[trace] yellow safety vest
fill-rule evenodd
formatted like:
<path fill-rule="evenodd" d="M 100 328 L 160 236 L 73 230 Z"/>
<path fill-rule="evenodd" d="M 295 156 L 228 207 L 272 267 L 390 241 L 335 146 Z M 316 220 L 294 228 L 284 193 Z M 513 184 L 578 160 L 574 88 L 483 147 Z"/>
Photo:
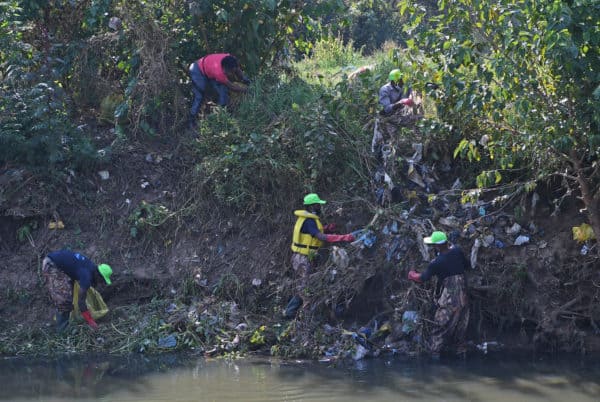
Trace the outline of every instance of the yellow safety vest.
<path fill-rule="evenodd" d="M 293 252 L 299 253 L 305 255 L 313 254 L 322 246 L 323 242 L 317 238 L 312 236 L 309 234 L 301 232 L 302 225 L 307 218 L 311 218 L 315 220 L 319 231 L 323 232 L 323 226 L 320 221 L 318 216 L 305 210 L 297 210 L 293 212 L 298 217 L 294 227 L 292 242 L 291 247 Z"/>

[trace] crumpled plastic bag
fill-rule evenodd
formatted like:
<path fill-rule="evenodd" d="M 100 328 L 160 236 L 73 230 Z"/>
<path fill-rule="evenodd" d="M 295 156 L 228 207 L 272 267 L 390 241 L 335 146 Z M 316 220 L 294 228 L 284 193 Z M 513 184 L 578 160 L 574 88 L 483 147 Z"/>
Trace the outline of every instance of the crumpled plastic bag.
<path fill-rule="evenodd" d="M 343 269 L 348 267 L 349 263 L 349 257 L 345 249 L 335 246 L 333 246 L 332 251 L 332 258 L 334 263 L 338 268 Z"/>
<path fill-rule="evenodd" d="M 581 224 L 583 225 L 572 227 L 573 239 L 581 243 L 582 243 L 588 240 L 595 239 L 595 235 L 593 230 L 591 226 L 586 223 Z"/>

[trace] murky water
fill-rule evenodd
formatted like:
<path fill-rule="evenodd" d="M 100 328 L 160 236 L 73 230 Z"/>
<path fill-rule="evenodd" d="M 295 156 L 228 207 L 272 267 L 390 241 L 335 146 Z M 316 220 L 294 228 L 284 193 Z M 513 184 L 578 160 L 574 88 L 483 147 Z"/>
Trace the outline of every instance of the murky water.
<path fill-rule="evenodd" d="M 433 362 L 425 360 L 405 360 L 398 358 L 366 360 L 343 367 L 311 362 L 283 361 L 253 358 L 233 361 L 211 360 L 170 355 L 154 357 L 134 356 L 129 358 L 93 357 L 81 357 L 57 360 L 35 361 L 20 359 L 0 359 L 0 400 L 21 401 L 251 401 L 559 401 L 600 401 L 600 359 L 579 360 L 561 359 L 478 357 L 461 360 Z"/>

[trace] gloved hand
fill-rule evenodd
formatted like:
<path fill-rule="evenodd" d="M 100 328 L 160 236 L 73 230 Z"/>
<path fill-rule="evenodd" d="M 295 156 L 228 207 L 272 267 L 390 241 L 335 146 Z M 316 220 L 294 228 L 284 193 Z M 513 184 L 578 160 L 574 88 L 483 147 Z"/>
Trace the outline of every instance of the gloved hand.
<path fill-rule="evenodd" d="M 327 236 L 326 234 L 327 240 L 327 242 L 332 242 L 330 243 L 339 242 L 353 242 L 355 239 L 354 235 L 350 234 L 340 235 L 332 234 L 328 234 Z"/>
<path fill-rule="evenodd" d="M 336 231 L 336 224 L 334 223 L 329 223 L 331 224 L 324 225 L 323 228 L 323 232 L 326 233 L 332 233 Z"/>
<path fill-rule="evenodd" d="M 420 278 L 421 274 L 416 271 L 412 270 L 410 270 L 408 274 L 408 279 L 415 282 L 422 282 Z"/>
<path fill-rule="evenodd" d="M 413 100 L 411 98 L 407 98 L 405 99 L 401 99 L 399 102 L 404 105 L 407 106 L 412 107 L 414 104 Z"/>
<path fill-rule="evenodd" d="M 90 327 L 94 330 L 96 330 L 98 329 L 98 325 L 91 316 L 91 314 L 88 309 L 88 311 L 82 312 L 81 314 L 82 316 Z"/>

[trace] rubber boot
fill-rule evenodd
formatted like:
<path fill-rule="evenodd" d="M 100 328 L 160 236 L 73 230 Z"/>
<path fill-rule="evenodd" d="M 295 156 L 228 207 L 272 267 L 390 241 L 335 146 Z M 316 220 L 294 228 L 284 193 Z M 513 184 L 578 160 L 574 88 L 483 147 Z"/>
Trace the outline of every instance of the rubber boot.
<path fill-rule="evenodd" d="M 293 296 L 290 300 L 287 305 L 284 314 L 284 318 L 291 319 L 295 317 L 299 309 L 303 304 L 303 300 L 302 298 L 298 296 Z"/>
<path fill-rule="evenodd" d="M 67 327 L 69 323 L 70 312 L 59 312 L 61 311 L 57 312 L 55 316 L 56 322 L 56 329 L 57 333 L 62 333 Z"/>

